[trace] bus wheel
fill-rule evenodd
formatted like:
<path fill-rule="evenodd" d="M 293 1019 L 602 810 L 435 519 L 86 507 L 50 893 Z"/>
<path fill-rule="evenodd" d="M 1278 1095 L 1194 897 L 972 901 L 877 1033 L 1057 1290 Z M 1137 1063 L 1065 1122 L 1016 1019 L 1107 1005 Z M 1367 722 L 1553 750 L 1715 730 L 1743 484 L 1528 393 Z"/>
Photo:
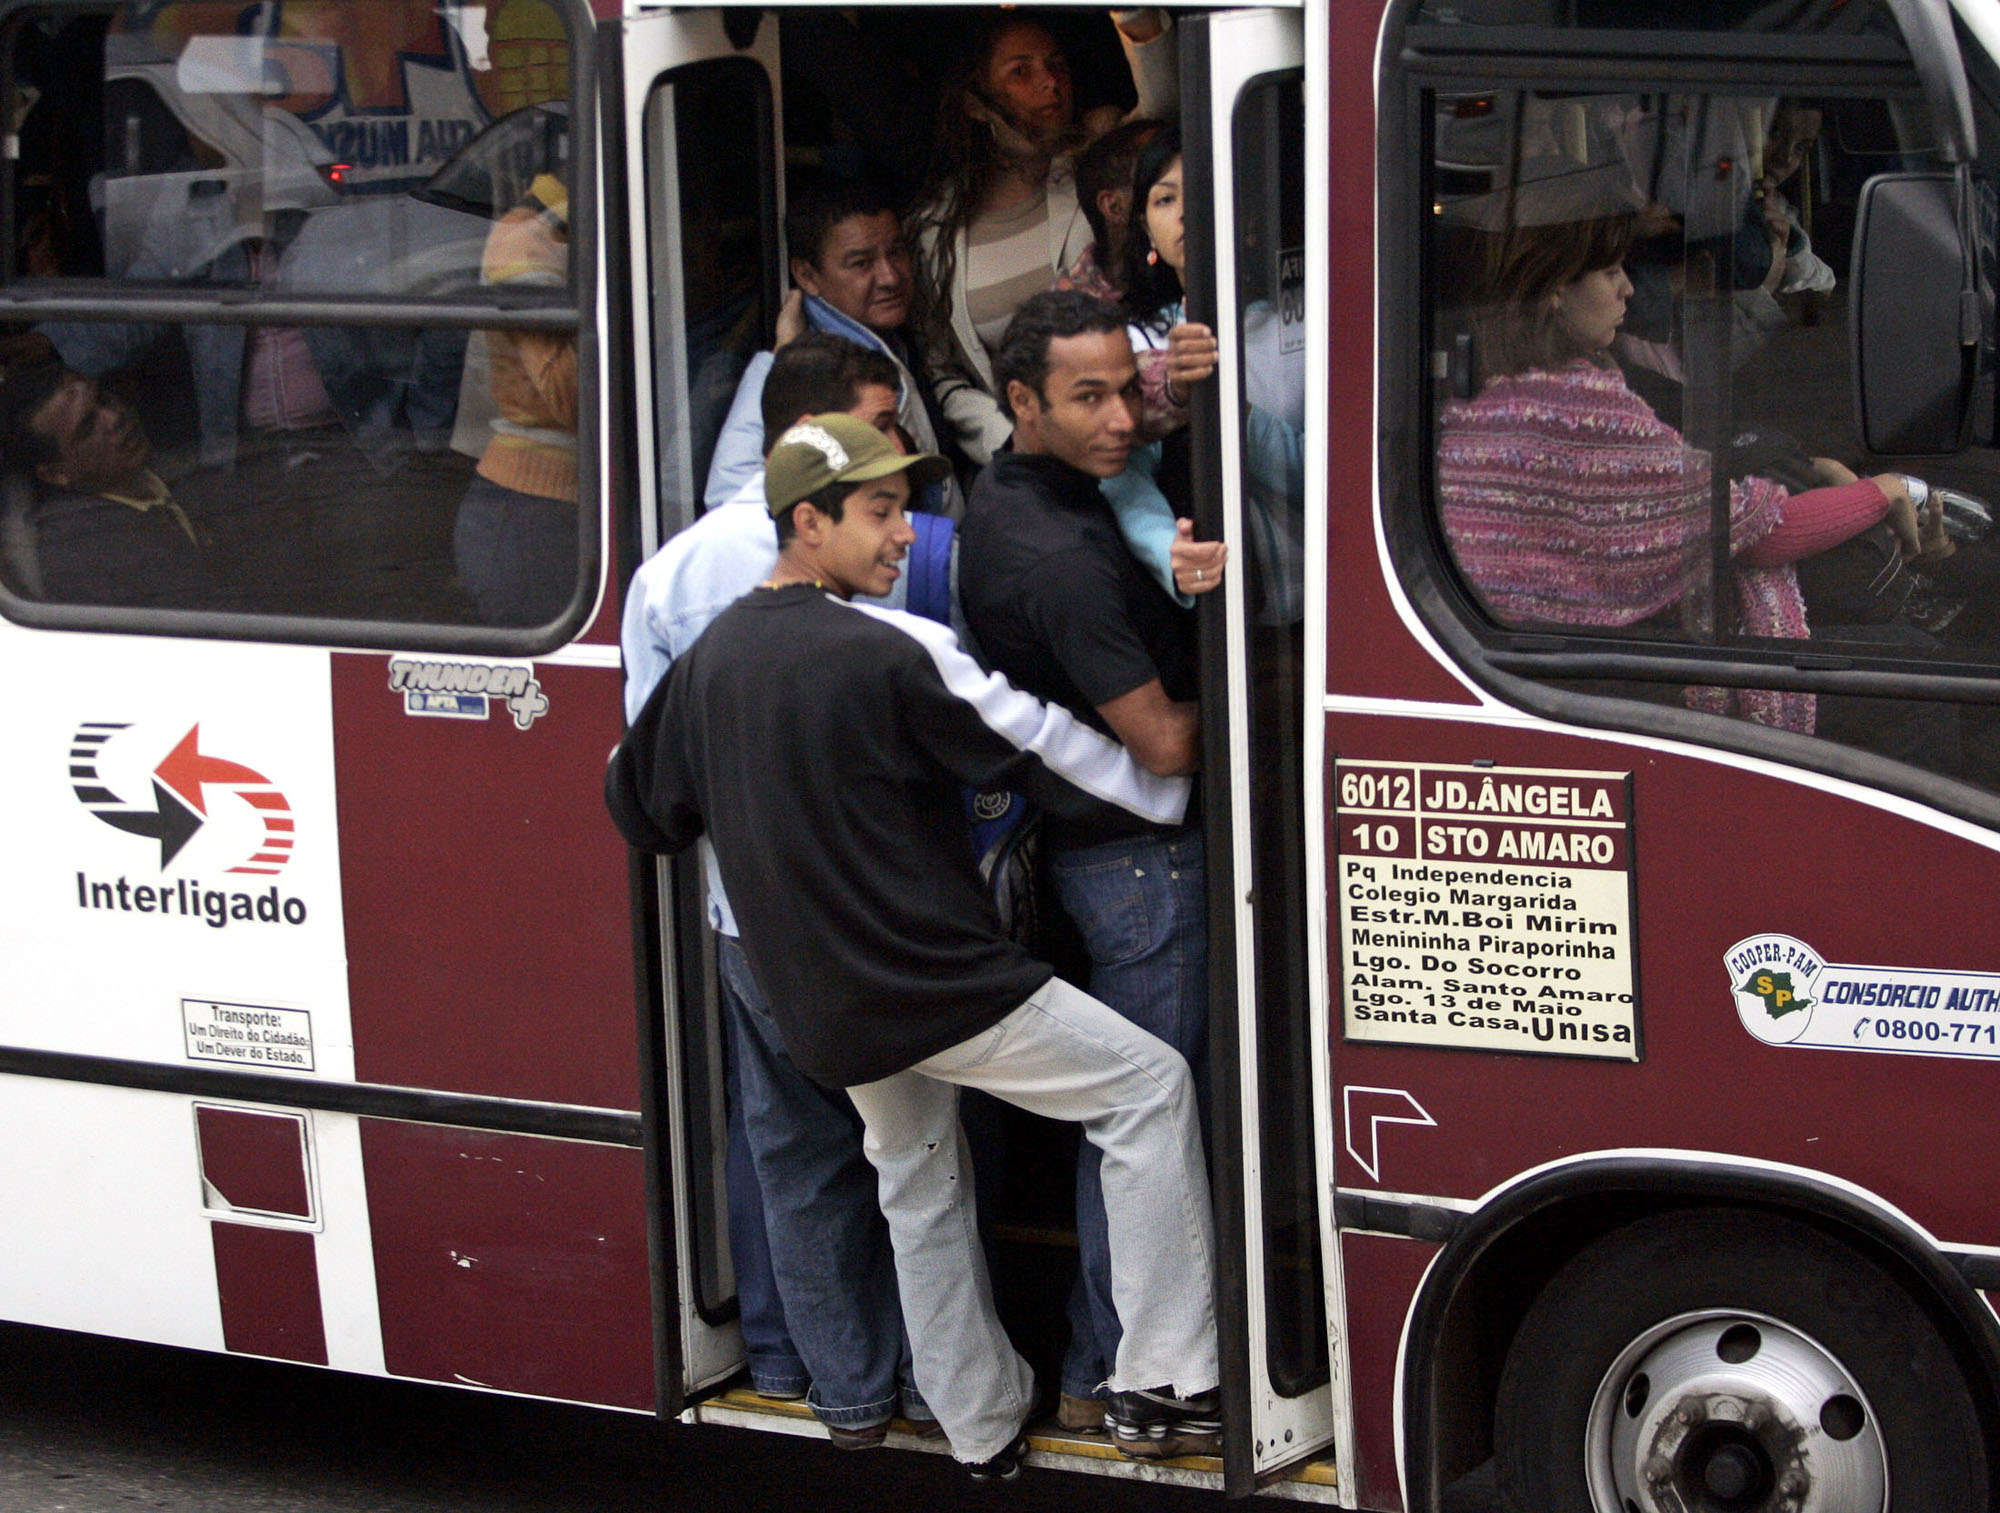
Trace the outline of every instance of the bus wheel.
<path fill-rule="evenodd" d="M 1518 1513 L 1876 1513 L 1984 1507 L 1988 1489 L 1981 1426 L 1964 1379 L 1935 1324 L 1885 1271 L 1846 1246 L 1803 1224 L 1757 1212 L 1708 1210 L 1661 1214 L 1613 1233 L 1580 1252 L 1548 1282 L 1526 1316 L 1507 1357 L 1496 1402 L 1495 1446 L 1501 1484 Z"/>

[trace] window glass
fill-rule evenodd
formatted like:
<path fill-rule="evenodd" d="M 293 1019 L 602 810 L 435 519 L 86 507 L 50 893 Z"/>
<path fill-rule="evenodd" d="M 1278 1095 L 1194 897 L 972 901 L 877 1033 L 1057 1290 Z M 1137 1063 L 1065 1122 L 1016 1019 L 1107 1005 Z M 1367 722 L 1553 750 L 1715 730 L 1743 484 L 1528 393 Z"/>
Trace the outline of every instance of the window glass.
<path fill-rule="evenodd" d="M 1673 672 L 1696 651 L 1787 666 L 1808 655 L 1845 665 L 1991 676 L 2000 657 L 2000 555 L 1990 529 L 2000 476 L 1990 447 L 1911 462 L 1870 455 L 1859 439 L 1847 327 L 1851 253 L 1862 186 L 1875 174 L 1935 167 L 1913 98 L 1719 93 L 1587 94 L 1528 89 L 1434 94 L 1429 286 L 1432 290 L 1434 497 L 1440 534 L 1470 600 L 1493 628 L 1542 634 L 1503 641 L 1510 650 L 1657 654 L 1656 669 L 1626 661 L 1619 680 L 1574 685 L 1746 720 L 1894 756 L 1944 775 L 2000 787 L 1986 706 L 1704 683 Z M 1917 513 L 1904 500 L 1929 490 L 1933 505 Z"/>
<path fill-rule="evenodd" d="M 1296 1395 L 1326 1380 L 1327 1367 L 1314 1151 L 1299 1132 L 1313 1127 L 1313 1052 L 1305 1008 L 1309 1000 L 1304 830 L 1304 503 L 1303 466 L 1305 343 L 1303 83 L 1295 73 L 1255 81 L 1235 106 L 1232 143 L 1236 187 L 1236 307 L 1243 348 L 1242 481 L 1244 545 L 1236 550 L 1249 623 L 1247 669 L 1250 750 L 1258 755 L 1249 775 L 1259 1076 L 1269 1375 L 1280 1390 Z"/>
<path fill-rule="evenodd" d="M 548 0 L 507 0 L 493 7 L 395 0 L 283 1 L 257 6 L 181 3 L 23 18 L 10 35 L 21 148 L 11 183 L 17 321 L 0 330 L 1 582 L 25 601 L 400 622 L 526 626 L 553 622 L 577 595 L 585 526 L 578 508 L 576 303 L 569 260 L 569 44 L 562 15 Z M 370 302 L 351 323 L 333 324 L 335 302 Z M 488 330 L 450 307 L 495 308 Z"/>
<path fill-rule="evenodd" d="M 1897 38 L 1885 5 L 1864 0 L 1423 0 L 1414 18 L 1419 25 L 1463 25 L 1497 27 L 1544 27 L 1784 34 L 1788 35 L 1873 36 Z"/>
<path fill-rule="evenodd" d="M 171 286 L 258 288 L 373 295 L 477 295 L 487 222 L 510 209 L 535 173 L 544 171 L 569 109 L 568 39 L 561 11 L 547 0 L 505 0 L 495 7 L 395 0 L 286 0 L 254 7 L 184 1 L 68 20 L 29 21 L 18 37 L 16 61 L 31 103 L 22 129 L 24 158 L 43 156 L 49 179 L 29 171 L 20 208 L 16 272 Z M 62 179 L 61 214 L 47 214 L 56 178 Z"/>
<path fill-rule="evenodd" d="M 726 59 L 676 70 L 655 87 L 646 118 L 654 238 L 656 434 L 662 510 L 661 539 L 692 521 L 698 511 L 715 446 L 749 359 L 769 344 L 776 310 L 776 192 L 771 180 L 773 123 L 768 78 L 748 59 Z"/>

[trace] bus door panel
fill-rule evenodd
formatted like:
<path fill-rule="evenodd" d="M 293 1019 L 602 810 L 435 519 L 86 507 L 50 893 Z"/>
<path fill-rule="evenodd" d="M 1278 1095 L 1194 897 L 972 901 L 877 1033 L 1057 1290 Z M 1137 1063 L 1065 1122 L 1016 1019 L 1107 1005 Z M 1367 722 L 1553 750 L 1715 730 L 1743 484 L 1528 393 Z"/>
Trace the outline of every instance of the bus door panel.
<path fill-rule="evenodd" d="M 703 512 L 705 479 L 719 433 L 749 358 L 770 345 L 779 289 L 778 22 L 759 11 L 650 13 L 626 20 L 623 33 L 624 131 L 633 306 L 632 403 L 638 416 L 636 486 L 622 529 L 644 557 Z M 733 1375 L 744 1361 L 727 1240 L 723 1071 L 718 979 L 699 862 L 692 856 L 655 863 L 667 1068 L 661 1118 L 671 1175 L 684 1392 L 696 1393 Z"/>
<path fill-rule="evenodd" d="M 1331 1374 L 1326 1301 L 1336 1262 L 1320 1192 L 1316 1107 L 1324 1107 L 1313 1034 L 1306 798 L 1305 684 L 1307 324 L 1306 320 L 1305 17 L 1297 11 L 1257 10 L 1181 18 L 1190 319 L 1214 326 L 1221 352 L 1215 382 L 1193 386 L 1191 434 L 1198 537 L 1221 536 L 1231 547 L 1225 587 L 1203 606 L 1203 680 L 1206 738 L 1213 1106 L 1228 1487 L 1236 1495 L 1335 1441 L 1339 1403 Z"/>

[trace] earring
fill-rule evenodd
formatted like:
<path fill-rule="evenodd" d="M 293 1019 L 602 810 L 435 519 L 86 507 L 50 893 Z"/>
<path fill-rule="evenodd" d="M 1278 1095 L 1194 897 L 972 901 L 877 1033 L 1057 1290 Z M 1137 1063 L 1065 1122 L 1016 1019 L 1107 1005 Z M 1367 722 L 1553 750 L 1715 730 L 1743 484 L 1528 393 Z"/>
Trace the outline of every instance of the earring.
<path fill-rule="evenodd" d="M 1149 249 L 1146 255 L 1145 261 L 1150 266 L 1156 266 L 1159 260 L 1159 255 L 1157 249 Z"/>

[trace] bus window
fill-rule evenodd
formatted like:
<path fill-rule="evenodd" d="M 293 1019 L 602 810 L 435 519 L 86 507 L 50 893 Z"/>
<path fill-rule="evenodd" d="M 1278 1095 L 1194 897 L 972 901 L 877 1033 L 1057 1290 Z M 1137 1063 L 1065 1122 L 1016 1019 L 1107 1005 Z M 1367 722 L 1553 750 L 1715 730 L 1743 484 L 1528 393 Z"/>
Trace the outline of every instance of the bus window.
<path fill-rule="evenodd" d="M 1849 36 L 1873 33 L 1893 44 L 1896 38 L 1885 7 L 1873 5 L 1771 5 L 1768 0 L 1422 0 L 1412 20 L 1418 25 L 1506 27 L 1553 27 L 1651 32 L 1781 32 L 1792 37 L 1814 33 Z M 1657 38 L 1643 44 L 1658 52 Z"/>
<path fill-rule="evenodd" d="M 1255 943 L 1259 1080 L 1269 1376 L 1278 1389 L 1294 1396 L 1327 1379 L 1326 1335 L 1312 1146 L 1298 1132 L 1312 1128 L 1313 1050 L 1308 1019 L 1308 935 L 1304 808 L 1304 620 L 1305 232 L 1303 80 L 1288 72 L 1252 82 L 1237 100 L 1232 128 L 1236 205 L 1236 307 L 1242 339 L 1243 394 L 1241 462 L 1247 551 L 1239 560 L 1248 607 L 1246 680 L 1253 765 L 1248 818 L 1256 903 Z"/>
<path fill-rule="evenodd" d="M 1990 700 L 2000 660 L 2000 546 L 1990 535 L 2000 476 L 1989 448 L 1910 463 L 1868 453 L 1856 427 L 1847 319 L 1850 252 L 1861 188 L 1873 173 L 1938 166 L 1916 90 L 1826 91 L 1792 68 L 1755 93 L 1668 89 L 1592 93 L 1556 87 L 1440 88 L 1429 95 L 1425 246 L 1432 360 L 1428 466 L 1433 520 L 1466 614 L 1497 662 L 1557 689 L 1675 710 L 1674 728 L 1728 742 L 1754 726 L 1907 763 L 1930 774 L 2000 790 Z M 1895 37 L 1857 5 L 1848 17 L 1870 58 Z M 1852 669 L 1874 677 L 1797 677 Z"/>
<path fill-rule="evenodd" d="M 274 626 L 273 618 L 344 621 L 343 638 L 410 641 L 414 627 L 547 627 L 581 604 L 595 535 L 579 508 L 577 297 L 570 261 L 569 38 L 561 12 L 544 0 L 510 0 L 496 8 L 370 0 L 350 6 L 266 5 L 244 26 L 233 9 L 184 4 L 32 17 L 12 27 L 9 62 L 25 109 L 9 189 L 12 303 L 19 316 L 0 339 L 7 377 L 0 413 L 9 473 L 0 486 L 0 576 L 20 617 L 41 623 L 131 625 L 54 607 L 196 611 L 257 619 L 215 623 L 211 633 L 329 634 Z"/>
<path fill-rule="evenodd" d="M 749 59 L 732 57 L 672 71 L 655 86 L 646 114 L 655 288 L 665 293 L 655 306 L 656 441 L 664 539 L 695 518 L 719 433 L 749 359 L 768 344 L 775 316 L 776 187 L 772 185 L 772 113 L 768 77 Z"/>

